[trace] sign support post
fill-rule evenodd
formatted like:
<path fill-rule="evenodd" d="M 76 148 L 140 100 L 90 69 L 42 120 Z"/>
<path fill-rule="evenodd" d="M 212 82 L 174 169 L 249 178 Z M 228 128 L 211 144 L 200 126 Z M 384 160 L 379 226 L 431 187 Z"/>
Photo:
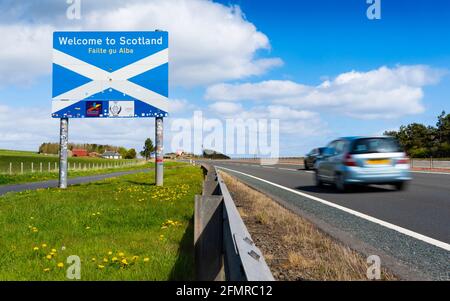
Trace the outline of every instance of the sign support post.
<path fill-rule="evenodd" d="M 164 158 L 163 149 L 163 117 L 156 117 L 155 120 L 155 146 L 156 150 L 155 159 L 155 178 L 156 186 L 163 186 L 163 162 Z"/>
<path fill-rule="evenodd" d="M 68 169 L 67 171 L 68 163 L 68 118 L 61 118 L 60 121 L 60 153 L 59 160 L 60 158 L 59 171 L 59 188 L 63 189 L 67 189 L 67 185 Z"/>

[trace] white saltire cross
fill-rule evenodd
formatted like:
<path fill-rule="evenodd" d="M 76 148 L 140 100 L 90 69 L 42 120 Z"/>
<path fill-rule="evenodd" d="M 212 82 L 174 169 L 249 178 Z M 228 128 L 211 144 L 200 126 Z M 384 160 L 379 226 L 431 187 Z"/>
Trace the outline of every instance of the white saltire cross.
<path fill-rule="evenodd" d="M 129 81 L 129 79 L 145 72 L 151 70 L 168 62 L 168 49 L 162 50 L 113 72 L 109 72 L 55 49 L 53 49 L 53 63 L 58 65 L 91 79 L 92 81 L 55 97 L 52 99 L 62 101 L 56 102 L 53 110 L 54 112 L 102 91 L 111 88 L 151 105 L 163 111 L 168 112 L 169 103 L 168 98 L 155 92 Z"/>

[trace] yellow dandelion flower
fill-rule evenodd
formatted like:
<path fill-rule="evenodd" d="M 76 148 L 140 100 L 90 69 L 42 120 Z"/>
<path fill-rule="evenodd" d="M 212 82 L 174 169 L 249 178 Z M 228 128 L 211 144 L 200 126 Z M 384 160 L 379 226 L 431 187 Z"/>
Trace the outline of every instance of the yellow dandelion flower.
<path fill-rule="evenodd" d="M 121 260 L 121 263 L 125 265 L 129 264 L 128 263 L 126 259 L 125 258 Z"/>
<path fill-rule="evenodd" d="M 111 260 L 113 261 L 111 262 L 115 262 L 119 259 L 116 257 L 113 257 Z"/>
<path fill-rule="evenodd" d="M 88 230 L 92 227 L 87 226 L 85 229 Z"/>
<path fill-rule="evenodd" d="M 149 262 L 149 258 L 148 257 L 144 258 L 143 262 L 144 261 L 145 262 Z"/>
<path fill-rule="evenodd" d="M 112 255 L 113 253 L 114 252 L 110 251 L 109 250 L 108 255 Z"/>
<path fill-rule="evenodd" d="M 63 268 L 64 267 L 64 263 L 61 262 L 57 264 L 58 269 L 59 268 Z"/>
<path fill-rule="evenodd" d="M 96 261 L 96 258 L 94 258 L 90 259 L 94 262 Z"/>
<path fill-rule="evenodd" d="M 51 271 L 50 270 L 49 268 L 46 268 L 42 271 L 47 272 Z"/>
<path fill-rule="evenodd" d="M 46 248 L 47 246 L 48 245 L 44 243 L 43 245 L 42 243 L 42 248 Z"/>
<path fill-rule="evenodd" d="M 50 254 L 45 257 L 49 260 L 52 259 L 52 255 Z"/>
<path fill-rule="evenodd" d="M 98 265 L 99 270 L 100 269 L 104 269 L 105 266 L 103 265 Z"/>
<path fill-rule="evenodd" d="M 40 249 L 38 247 L 34 247 L 33 249 L 34 251 L 38 251 Z"/>
<path fill-rule="evenodd" d="M 101 212 L 97 212 L 97 215 L 101 215 Z"/>
<path fill-rule="evenodd" d="M 57 251 L 57 250 L 53 248 L 51 251 L 52 253 L 56 253 Z"/>
<path fill-rule="evenodd" d="M 103 258 L 103 262 L 107 263 L 108 261 L 108 259 L 107 258 Z"/>
<path fill-rule="evenodd" d="M 126 255 L 122 252 L 118 252 L 120 253 L 118 254 L 121 258 L 122 257 Z"/>

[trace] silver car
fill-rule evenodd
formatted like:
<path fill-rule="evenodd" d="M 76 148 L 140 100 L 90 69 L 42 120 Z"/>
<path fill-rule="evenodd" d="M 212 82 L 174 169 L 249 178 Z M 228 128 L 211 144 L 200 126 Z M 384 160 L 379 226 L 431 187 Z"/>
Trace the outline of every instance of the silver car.
<path fill-rule="evenodd" d="M 328 144 L 322 155 L 316 163 L 316 185 L 321 186 L 325 183 L 334 183 L 339 191 L 346 191 L 351 185 L 358 184 L 389 184 L 394 185 L 396 189 L 402 190 L 406 187 L 406 183 L 411 180 L 409 159 L 394 138 L 384 136 L 382 137 L 346 137 L 335 140 Z"/>

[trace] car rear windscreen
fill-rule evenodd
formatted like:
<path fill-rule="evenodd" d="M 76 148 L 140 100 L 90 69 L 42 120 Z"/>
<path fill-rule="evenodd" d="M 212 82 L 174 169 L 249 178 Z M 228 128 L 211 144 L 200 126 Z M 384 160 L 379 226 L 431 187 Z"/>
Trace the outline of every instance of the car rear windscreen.
<path fill-rule="evenodd" d="M 404 151 L 402 149 L 396 140 L 392 138 L 361 138 L 363 139 L 358 139 L 354 141 L 352 146 L 351 153 L 354 154 L 379 153 L 400 152 Z"/>

